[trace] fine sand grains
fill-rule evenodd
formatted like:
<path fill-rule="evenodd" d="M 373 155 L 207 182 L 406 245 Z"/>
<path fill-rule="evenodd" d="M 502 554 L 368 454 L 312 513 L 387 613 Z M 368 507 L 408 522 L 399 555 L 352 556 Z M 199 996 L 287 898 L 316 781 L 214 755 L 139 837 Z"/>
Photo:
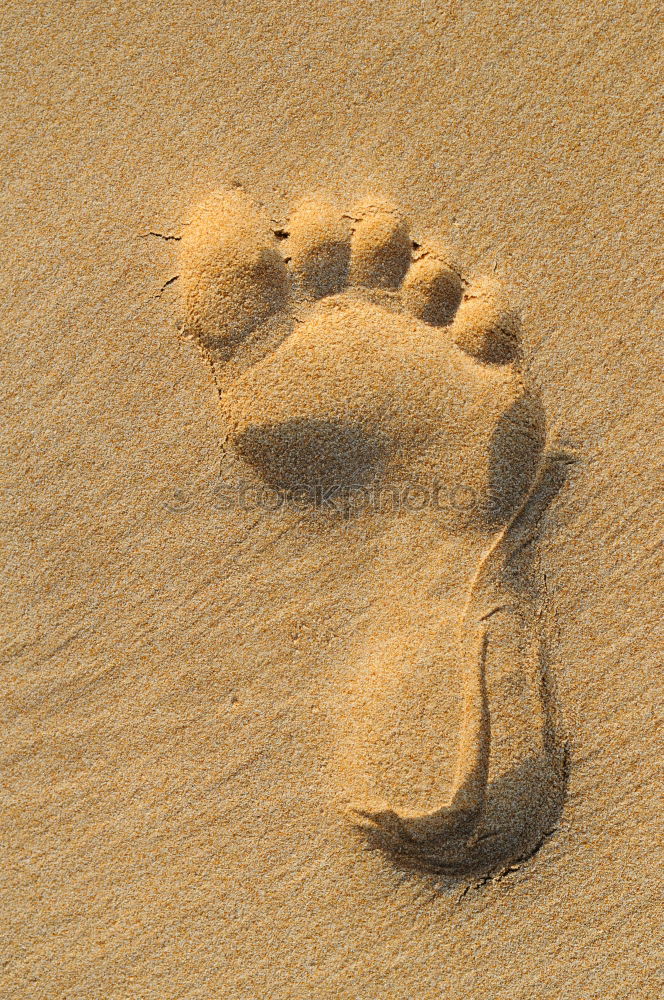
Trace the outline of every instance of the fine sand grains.
<path fill-rule="evenodd" d="M 370 687 L 386 693 L 340 724 L 338 762 L 351 817 L 372 837 L 398 853 L 414 856 L 434 867 L 473 870 L 515 858 L 524 847 L 514 830 L 498 851 L 487 849 L 499 831 L 482 831 L 482 850 L 476 850 L 486 804 L 491 742 L 491 709 L 487 686 L 487 660 L 496 655 L 491 640 L 495 614 L 510 609 L 515 630 L 536 629 L 534 616 L 518 618 L 519 591 L 504 600 L 477 597 L 489 574 L 496 593 L 514 532 L 542 488 L 544 421 L 539 402 L 526 388 L 519 360 L 518 322 L 496 282 L 480 279 L 467 289 L 445 248 L 412 244 L 407 224 L 396 209 L 379 200 L 368 200 L 344 216 L 329 205 L 309 201 L 299 204 L 287 228 L 273 233 L 244 192 L 218 192 L 195 209 L 181 245 L 185 327 L 201 344 L 217 377 L 228 442 L 266 487 L 319 508 L 321 497 L 362 490 L 365 497 L 389 487 L 426 486 L 438 503 L 422 513 L 418 527 L 400 522 L 413 543 L 423 527 L 438 542 L 431 550 L 431 574 L 437 585 L 450 573 L 445 561 L 477 565 L 455 633 L 455 653 L 463 700 L 458 737 L 432 729 L 416 748 L 413 726 L 393 724 L 403 707 L 398 678 L 408 670 L 408 643 L 393 643 L 401 632 L 405 638 L 434 616 L 440 624 L 450 617 L 449 607 L 422 591 L 417 609 L 405 612 L 417 588 L 412 583 L 390 596 L 392 650 L 374 642 L 365 653 L 374 663 Z M 414 760 L 418 783 L 430 789 L 420 808 L 409 806 L 407 787 L 392 790 L 396 801 L 376 806 L 376 791 L 404 758 Z M 433 639 L 431 667 L 409 691 L 416 710 L 433 718 L 443 671 Z M 434 762 L 440 743 L 458 741 L 456 773 L 447 792 Z M 372 532 L 390 532 L 404 511 L 383 512 L 371 502 L 362 513 Z M 358 801 L 354 770 L 359 766 L 369 785 Z M 533 674 L 531 663 L 520 663 L 518 653 L 512 670 Z M 527 757 L 541 753 L 536 737 Z M 466 503 L 455 506 L 449 498 L 463 495 Z"/>

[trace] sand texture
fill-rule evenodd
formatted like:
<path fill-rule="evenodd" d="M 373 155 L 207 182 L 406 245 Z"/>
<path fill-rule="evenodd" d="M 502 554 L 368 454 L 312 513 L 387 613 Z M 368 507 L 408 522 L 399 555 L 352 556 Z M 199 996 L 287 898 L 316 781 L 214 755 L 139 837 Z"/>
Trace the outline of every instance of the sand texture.
<path fill-rule="evenodd" d="M 0 998 L 34 1000 L 655 1000 L 664 994 L 661 912 L 662 862 L 662 327 L 661 14 L 656 4 L 467 2 L 136 3 L 12 4 L 3 14 L 3 466 L 2 794 L 0 820 Z"/>

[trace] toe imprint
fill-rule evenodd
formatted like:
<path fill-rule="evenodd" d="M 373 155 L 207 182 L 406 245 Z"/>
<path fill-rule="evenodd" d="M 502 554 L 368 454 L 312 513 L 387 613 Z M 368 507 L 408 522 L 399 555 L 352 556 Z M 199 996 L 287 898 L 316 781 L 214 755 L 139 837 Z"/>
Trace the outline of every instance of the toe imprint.
<path fill-rule="evenodd" d="M 227 358 L 238 343 L 273 314 L 286 308 L 289 297 L 289 284 L 285 265 L 266 220 L 261 217 L 243 192 L 235 190 L 214 195 L 197 207 L 181 241 L 181 276 L 184 299 L 187 331 L 194 335 L 202 345 L 217 352 L 220 357 Z"/>
<path fill-rule="evenodd" d="M 406 276 L 403 287 L 403 298 L 407 309 L 424 322 L 436 326 L 451 323 L 461 301 L 462 295 L 462 285 L 460 275 L 453 263 L 451 253 L 442 248 L 435 248 L 414 263 Z"/>
<path fill-rule="evenodd" d="M 479 360 L 489 363 L 499 364 L 513 361 L 518 357 L 519 347 L 519 332 L 517 316 L 509 308 L 497 283 L 489 279 L 482 279 L 467 292 L 454 324 L 453 337 L 457 346 Z"/>
<path fill-rule="evenodd" d="M 341 292 L 348 283 L 350 260 L 350 226 L 348 221 L 340 217 L 330 205 L 309 201 L 301 204 L 291 217 L 289 224 L 288 252 L 295 285 L 304 297 L 319 298 Z"/>
<path fill-rule="evenodd" d="M 411 243 L 406 223 L 399 216 L 395 209 L 369 202 L 360 206 L 358 210 L 359 218 L 353 232 L 351 256 L 351 283 L 363 286 L 373 286 L 387 288 L 398 288 L 409 267 L 411 255 Z"/>

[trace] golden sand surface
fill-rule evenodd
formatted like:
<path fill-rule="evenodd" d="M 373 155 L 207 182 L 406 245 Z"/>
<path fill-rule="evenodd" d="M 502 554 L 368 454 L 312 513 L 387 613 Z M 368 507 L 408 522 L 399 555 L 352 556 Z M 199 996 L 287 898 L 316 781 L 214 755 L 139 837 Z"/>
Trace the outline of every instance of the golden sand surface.
<path fill-rule="evenodd" d="M 656 1000 L 664 991 L 661 933 L 661 497 L 662 337 L 661 14 L 656 3 L 446 0 L 53 3 L 14 3 L 3 12 L 3 459 L 2 804 L 0 810 L 0 997 L 28 1000 Z M 348 487 L 337 505 L 314 502 L 301 486 L 338 484 Z M 375 487 L 399 504 L 376 504 Z"/>

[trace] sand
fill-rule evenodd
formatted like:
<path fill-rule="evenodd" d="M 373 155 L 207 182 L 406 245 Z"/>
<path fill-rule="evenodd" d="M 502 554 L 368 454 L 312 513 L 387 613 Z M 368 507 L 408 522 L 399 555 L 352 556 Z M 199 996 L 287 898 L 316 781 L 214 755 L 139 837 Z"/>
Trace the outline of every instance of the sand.
<path fill-rule="evenodd" d="M 16 5 L 4 13 L 3 366 L 3 756 L 0 995 L 15 998 L 138 1000 L 234 998 L 449 998 L 453 1000 L 629 1000 L 661 996 L 661 597 L 661 135 L 656 110 L 662 28 L 655 4 L 425 4 L 393 0 L 387 3 Z M 302 480 L 345 477 L 356 486 L 334 510 L 297 491 Z M 426 501 L 382 507 L 366 497 L 374 486 L 428 488 Z M 196 221 L 212 195 L 214 234 Z"/>

